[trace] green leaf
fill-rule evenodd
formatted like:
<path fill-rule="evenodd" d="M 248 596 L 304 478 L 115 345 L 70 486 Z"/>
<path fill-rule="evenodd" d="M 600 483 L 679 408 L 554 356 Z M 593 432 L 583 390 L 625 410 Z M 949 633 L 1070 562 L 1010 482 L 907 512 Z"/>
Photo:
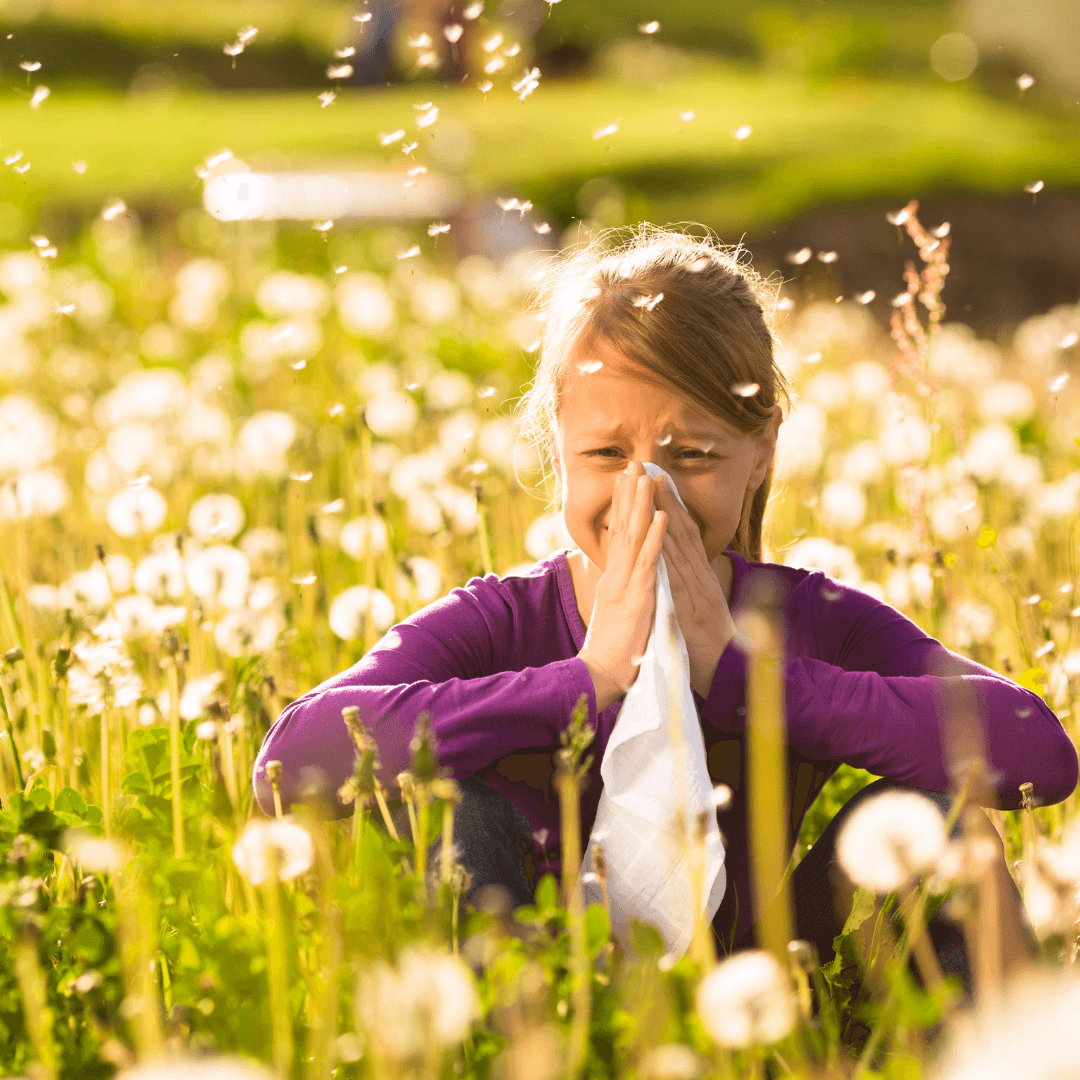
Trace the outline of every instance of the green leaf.
<path fill-rule="evenodd" d="M 611 931 L 610 920 L 605 907 L 600 903 L 593 903 L 587 909 L 584 916 L 584 928 L 586 951 L 591 959 L 596 959 L 609 940 Z"/>
<path fill-rule="evenodd" d="M 69 813 L 81 817 L 86 813 L 87 804 L 81 793 L 70 787 L 65 787 L 58 792 L 54 804 L 54 810 L 59 813 Z"/>
<path fill-rule="evenodd" d="M 539 910 L 544 911 L 554 910 L 558 905 L 558 888 L 554 874 L 546 873 L 541 879 L 536 891 L 536 905 Z"/>

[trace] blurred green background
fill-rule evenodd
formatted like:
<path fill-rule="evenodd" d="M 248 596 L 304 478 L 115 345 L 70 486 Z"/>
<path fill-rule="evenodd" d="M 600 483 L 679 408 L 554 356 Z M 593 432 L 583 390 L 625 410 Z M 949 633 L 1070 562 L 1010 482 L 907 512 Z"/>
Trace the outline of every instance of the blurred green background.
<path fill-rule="evenodd" d="M 882 224 L 883 213 L 918 197 L 929 225 L 948 218 L 957 237 L 947 299 L 952 314 L 988 334 L 1006 334 L 1021 318 L 1080 296 L 1080 74 L 1080 6 L 1073 0 L 968 0 L 704 3 L 699 0 L 537 0 L 336 2 L 332 0 L 2 0 L 0 62 L 1 244 L 24 247 L 30 232 L 46 233 L 55 242 L 75 236 L 108 199 L 121 198 L 146 221 L 166 222 L 202 204 L 198 164 L 226 147 L 253 167 L 275 169 L 401 168 L 400 144 L 380 148 L 379 133 L 412 126 L 413 106 L 431 100 L 441 109 L 438 124 L 416 135 L 429 166 L 457 175 L 474 209 L 502 196 L 531 200 L 533 219 L 552 224 L 548 245 L 574 239 L 577 229 L 637 221 L 701 223 L 732 244 L 744 239 L 760 270 L 779 270 L 810 298 L 874 289 L 883 308 L 902 285 L 897 236 Z M 483 62 L 516 46 L 489 93 L 480 93 Z M 540 86 L 521 101 L 510 84 L 535 65 Z M 258 29 L 237 56 L 222 51 L 246 25 Z M 794 263 L 787 256 L 805 247 L 837 258 Z M 344 63 L 353 71 L 330 82 L 327 66 Z M 597 140 L 593 132 L 615 122 L 618 132 Z M 445 27 L 461 25 L 461 40 L 448 42 Z M 321 107 L 318 93 L 335 90 L 333 106 Z M 35 88 L 45 85 L 51 94 L 33 106 Z M 504 42 L 490 53 L 483 47 L 499 32 Z M 417 62 L 426 51 L 438 55 L 432 66 Z"/>

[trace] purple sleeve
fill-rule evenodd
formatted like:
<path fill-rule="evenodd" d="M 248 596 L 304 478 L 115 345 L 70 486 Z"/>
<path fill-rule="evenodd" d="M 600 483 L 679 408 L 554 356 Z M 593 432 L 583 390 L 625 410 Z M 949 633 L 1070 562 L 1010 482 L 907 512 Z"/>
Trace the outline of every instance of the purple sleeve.
<path fill-rule="evenodd" d="M 818 656 L 793 656 L 786 661 L 785 696 L 790 747 L 813 760 L 843 762 L 907 785 L 937 792 L 950 789 L 941 717 L 958 702 L 969 702 L 982 721 L 985 756 L 994 775 L 999 807 L 1013 809 L 1020 807 L 1019 784 L 1032 782 L 1037 801 L 1044 806 L 1066 799 L 1078 784 L 1077 750 L 1054 713 L 1039 696 L 968 658 L 953 653 L 888 604 L 815 573 L 807 602 L 788 609 L 789 637 L 809 635 Z M 698 699 L 702 719 L 726 734 L 736 734 L 745 728 L 746 656 L 735 643 L 730 643 L 721 658 L 707 700 Z M 808 620 L 807 628 L 791 625 L 794 618 Z M 945 667 L 956 674 L 935 674 Z"/>
<path fill-rule="evenodd" d="M 459 588 L 392 628 L 359 663 L 314 688 L 285 708 L 264 739 L 253 773 L 258 802 L 266 814 L 273 814 L 273 796 L 262 766 L 269 760 L 281 760 L 283 802 L 296 801 L 303 786 L 314 781 L 342 817 L 350 811 L 336 800 L 336 790 L 351 774 L 355 758 L 354 747 L 341 715 L 344 707 L 354 705 L 379 746 L 382 782 L 390 787 L 410 762 L 409 744 L 419 712 L 429 710 L 440 764 L 455 778 L 463 779 L 515 750 L 557 744 L 580 694 L 587 694 L 590 724 L 596 725 L 595 691 L 585 663 L 576 657 L 519 670 L 501 669 L 520 631 L 509 604 L 482 578 L 479 585 Z"/>

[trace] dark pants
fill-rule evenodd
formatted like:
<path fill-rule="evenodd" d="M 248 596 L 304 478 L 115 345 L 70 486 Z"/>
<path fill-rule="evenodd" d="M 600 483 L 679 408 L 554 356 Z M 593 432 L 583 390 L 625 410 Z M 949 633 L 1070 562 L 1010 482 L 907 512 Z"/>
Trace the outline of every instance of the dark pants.
<path fill-rule="evenodd" d="M 474 778 L 461 782 L 462 800 L 455 813 L 454 832 L 458 860 L 472 876 L 467 899 L 474 903 L 485 886 L 500 886 L 507 894 L 512 908 L 533 902 L 536 882 L 533 833 L 527 818 L 507 799 L 484 781 Z M 833 940 L 841 934 L 850 906 L 836 900 L 851 893 L 835 856 L 835 844 L 844 820 L 865 800 L 886 790 L 913 790 L 883 779 L 861 790 L 843 806 L 793 872 L 790 885 L 797 936 L 815 945 L 822 964 L 834 957 Z M 927 929 L 944 975 L 956 977 L 969 993 L 973 983 L 964 934 L 958 925 L 937 914 L 929 919 Z M 1023 949 L 1034 956 L 1036 942 L 1026 922 L 1020 897 L 1002 861 L 1005 914 L 1011 909 Z M 920 791 L 946 815 L 951 804 L 950 795 Z M 754 925 L 735 944 L 736 950 L 757 944 Z M 723 904 L 713 926 L 724 923 L 725 911 Z M 959 820 L 952 833 L 958 836 Z"/>

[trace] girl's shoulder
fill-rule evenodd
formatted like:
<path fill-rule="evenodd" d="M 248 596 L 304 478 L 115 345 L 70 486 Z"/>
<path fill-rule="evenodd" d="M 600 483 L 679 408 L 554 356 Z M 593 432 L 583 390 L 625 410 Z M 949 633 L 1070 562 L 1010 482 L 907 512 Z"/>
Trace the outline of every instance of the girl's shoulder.
<path fill-rule="evenodd" d="M 761 603 L 782 610 L 790 651 L 839 663 L 870 646 L 885 653 L 917 643 L 933 641 L 922 628 L 886 601 L 876 584 L 840 579 L 815 566 L 795 566 L 772 562 L 752 561 L 728 550 L 733 566 L 733 610 Z M 855 577 L 857 568 L 844 571 Z"/>

